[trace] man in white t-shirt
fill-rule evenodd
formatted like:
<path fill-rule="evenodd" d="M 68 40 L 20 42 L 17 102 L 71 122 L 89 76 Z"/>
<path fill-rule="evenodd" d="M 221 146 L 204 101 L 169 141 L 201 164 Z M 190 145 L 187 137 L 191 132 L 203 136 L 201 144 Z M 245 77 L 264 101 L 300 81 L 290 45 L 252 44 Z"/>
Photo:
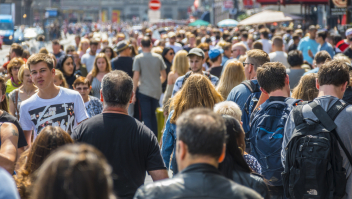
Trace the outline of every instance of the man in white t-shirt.
<path fill-rule="evenodd" d="M 59 126 L 64 130 L 70 134 L 77 125 L 88 118 L 82 97 L 77 91 L 75 91 L 61 87 L 59 87 L 54 84 L 55 70 L 53 66 L 53 59 L 48 55 L 39 53 L 34 55 L 33 55 L 28 59 L 27 63 L 31 73 L 31 79 L 38 88 L 39 92 L 28 99 L 22 102 L 20 110 L 20 123 L 27 139 L 30 140 L 32 130 L 34 130 L 34 140 L 44 127 L 52 125 L 53 126 Z"/>
<path fill-rule="evenodd" d="M 272 43 L 269 39 L 269 30 L 266 28 L 262 28 L 260 31 L 260 38 L 262 39 L 258 40 L 258 41 L 262 43 L 263 47 L 263 51 L 265 51 L 268 55 L 271 51 L 272 49 Z"/>
<path fill-rule="evenodd" d="M 289 68 L 290 66 L 287 60 L 287 55 L 284 51 L 283 53 L 283 41 L 282 37 L 278 36 L 275 36 L 272 40 L 272 51 L 274 52 L 269 53 L 270 61 L 271 62 L 279 62 L 283 64 L 286 68 Z"/>

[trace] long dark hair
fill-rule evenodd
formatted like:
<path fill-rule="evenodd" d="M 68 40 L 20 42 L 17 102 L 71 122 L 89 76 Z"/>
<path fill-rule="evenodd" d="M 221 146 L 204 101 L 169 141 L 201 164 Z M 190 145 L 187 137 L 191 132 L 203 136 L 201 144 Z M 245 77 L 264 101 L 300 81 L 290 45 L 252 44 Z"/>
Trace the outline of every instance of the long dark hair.
<path fill-rule="evenodd" d="M 110 49 L 111 53 L 111 57 L 109 59 L 111 60 L 117 56 L 116 52 L 109 46 L 107 46 L 103 48 L 100 52 L 106 54 L 106 50 L 109 49 Z"/>
<path fill-rule="evenodd" d="M 1 77 L 0 78 L 0 87 L 2 95 L 5 95 L 6 93 L 6 86 L 5 79 Z M 0 109 L 5 111 L 8 112 L 9 112 L 9 110 L 8 103 L 6 98 L 4 98 L 4 99 L 0 104 Z M 2 97 L 1 95 L 0 97 Z"/>
<path fill-rule="evenodd" d="M 56 68 L 60 70 L 65 76 L 67 78 L 73 76 L 74 76 L 74 74 L 76 70 L 76 66 L 74 61 L 74 57 L 71 55 L 64 55 L 60 57 L 57 63 Z M 66 76 L 69 74 L 66 74 L 65 70 L 64 72 L 64 65 L 65 61 L 69 58 L 71 58 L 73 62 L 74 70 L 73 68 L 73 72 L 70 76 Z"/>
<path fill-rule="evenodd" d="M 244 132 L 242 128 L 240 123 L 234 118 L 228 115 L 224 115 L 222 116 L 225 121 L 225 123 L 227 131 L 227 138 L 226 153 L 225 158 L 223 162 L 219 164 L 219 171 L 226 177 L 230 179 L 234 178 L 232 174 L 234 170 L 239 170 L 244 172 L 251 173 L 252 171 L 246 162 L 242 154 L 242 150 L 238 148 L 237 140 L 242 137 L 240 136 L 245 133 Z"/>
<path fill-rule="evenodd" d="M 22 154 L 19 160 L 20 168 L 17 172 L 17 175 L 14 176 L 17 186 L 19 192 L 22 199 L 28 198 L 29 194 L 28 188 L 31 184 L 32 179 L 31 178 L 32 173 L 36 171 L 40 167 L 44 161 L 49 155 L 49 154 L 57 148 L 66 144 L 73 143 L 73 141 L 69 134 L 59 127 L 46 126 L 40 133 L 33 143 L 30 149 L 29 149 Z"/>
<path fill-rule="evenodd" d="M 162 55 L 164 62 L 169 62 L 171 64 L 165 57 L 165 56 L 170 50 L 175 51 L 170 47 L 165 47 L 162 52 Z"/>

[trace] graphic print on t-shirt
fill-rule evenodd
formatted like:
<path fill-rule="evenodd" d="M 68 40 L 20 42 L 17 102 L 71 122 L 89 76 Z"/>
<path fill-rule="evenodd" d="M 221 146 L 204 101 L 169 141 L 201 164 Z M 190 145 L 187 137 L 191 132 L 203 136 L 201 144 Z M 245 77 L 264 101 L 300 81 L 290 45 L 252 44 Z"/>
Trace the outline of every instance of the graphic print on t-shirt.
<path fill-rule="evenodd" d="M 74 124 L 75 119 L 74 108 L 74 103 L 65 103 L 61 104 L 58 104 L 45 106 L 29 111 L 29 112 L 31 119 L 35 125 L 35 127 L 37 134 L 45 127 L 48 126 L 58 126 L 70 134 L 71 134 Z"/>

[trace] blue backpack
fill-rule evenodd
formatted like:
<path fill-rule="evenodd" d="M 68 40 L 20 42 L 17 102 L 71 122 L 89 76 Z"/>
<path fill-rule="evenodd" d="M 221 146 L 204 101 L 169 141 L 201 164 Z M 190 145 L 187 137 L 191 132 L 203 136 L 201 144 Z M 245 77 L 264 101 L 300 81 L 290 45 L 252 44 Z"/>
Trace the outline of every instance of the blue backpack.
<path fill-rule="evenodd" d="M 282 101 L 273 101 L 271 102 L 268 100 L 262 104 L 259 108 L 258 112 L 256 112 L 251 123 L 251 127 L 249 133 L 250 145 L 251 153 L 258 161 L 262 167 L 262 172 L 263 176 L 267 179 L 270 185 L 275 186 L 283 186 L 281 174 L 284 170 L 281 162 L 281 153 L 284 131 L 285 124 L 288 117 L 290 113 L 294 106 L 298 104 L 302 100 L 298 100 L 290 98 L 286 98 L 284 102 Z"/>
<path fill-rule="evenodd" d="M 254 83 L 250 80 L 246 80 L 245 82 L 244 80 L 241 84 L 245 85 L 250 91 L 251 93 L 249 97 L 247 99 L 242 110 L 242 115 L 241 119 L 243 123 L 243 126 L 242 124 L 246 137 L 246 152 L 250 152 L 249 146 L 249 140 L 248 133 L 250 129 L 250 117 L 253 111 L 259 100 L 261 93 L 259 85 Z"/>

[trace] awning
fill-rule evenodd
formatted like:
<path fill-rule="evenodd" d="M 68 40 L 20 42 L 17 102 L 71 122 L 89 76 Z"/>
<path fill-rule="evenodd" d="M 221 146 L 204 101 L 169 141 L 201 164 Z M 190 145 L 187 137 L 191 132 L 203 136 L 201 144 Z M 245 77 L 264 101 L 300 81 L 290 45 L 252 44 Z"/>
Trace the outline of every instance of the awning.
<path fill-rule="evenodd" d="M 239 25 L 244 25 L 263 24 L 268 23 L 281 22 L 297 20 L 301 20 L 302 18 L 298 16 L 284 13 L 279 11 L 266 10 L 261 12 L 260 12 L 249 17 L 239 22 Z"/>
<path fill-rule="evenodd" d="M 286 1 L 284 0 L 279 2 L 281 2 L 281 5 L 299 4 L 301 3 L 304 4 L 314 4 L 312 5 L 321 4 L 328 4 L 329 0 L 292 0 Z M 277 0 L 256 0 L 256 2 L 261 4 L 262 5 L 277 5 L 279 1 Z"/>

